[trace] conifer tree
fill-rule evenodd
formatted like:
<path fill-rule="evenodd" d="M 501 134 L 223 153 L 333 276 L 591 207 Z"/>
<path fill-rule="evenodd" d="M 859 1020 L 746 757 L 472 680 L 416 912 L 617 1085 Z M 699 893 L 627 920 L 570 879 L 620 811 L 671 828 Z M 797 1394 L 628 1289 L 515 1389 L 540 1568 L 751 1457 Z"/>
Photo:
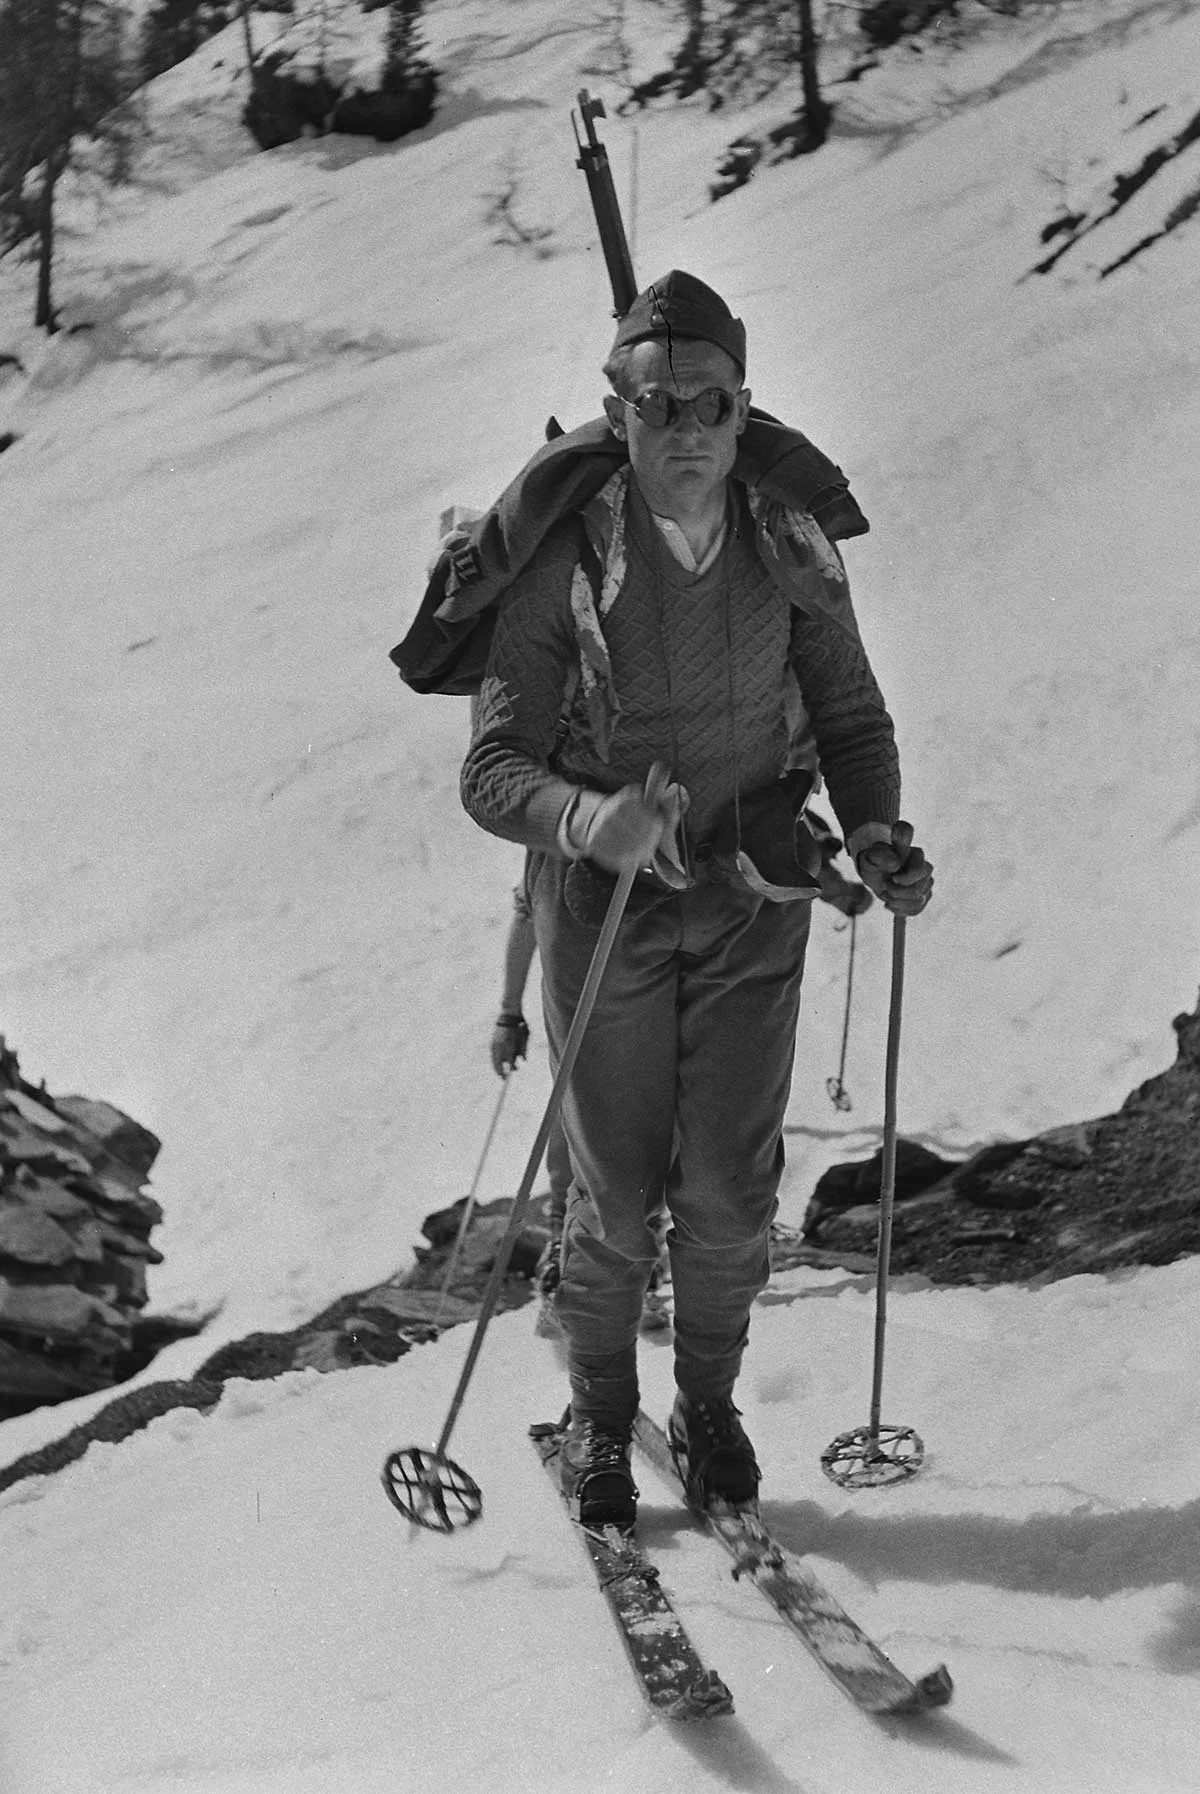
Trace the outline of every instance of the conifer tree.
<path fill-rule="evenodd" d="M 384 58 L 380 84 L 382 92 L 399 96 L 428 85 L 433 70 L 422 54 L 420 28 L 423 0 L 391 0 L 388 11 Z"/>
<path fill-rule="evenodd" d="M 825 140 L 831 112 L 821 93 L 818 75 L 819 36 L 813 0 L 683 0 L 682 15 L 685 35 L 668 68 L 636 86 L 630 98 L 635 105 L 671 94 L 684 99 L 703 92 L 712 111 L 731 101 L 756 101 L 775 91 L 799 70 L 803 102 L 801 120 L 791 133 L 792 141 L 810 149 Z"/>
<path fill-rule="evenodd" d="M 234 14 L 233 0 L 156 0 L 144 16 L 140 35 L 139 56 L 142 81 L 148 81 L 190 56 L 205 40 L 222 29 Z"/>
<path fill-rule="evenodd" d="M 51 331 L 57 328 L 52 289 L 55 231 L 54 194 L 78 139 L 99 129 L 130 91 L 131 79 L 121 59 L 122 19 L 107 0 L 0 0 L 0 225 L 3 248 L 28 235 L 37 243 L 36 325 Z"/>

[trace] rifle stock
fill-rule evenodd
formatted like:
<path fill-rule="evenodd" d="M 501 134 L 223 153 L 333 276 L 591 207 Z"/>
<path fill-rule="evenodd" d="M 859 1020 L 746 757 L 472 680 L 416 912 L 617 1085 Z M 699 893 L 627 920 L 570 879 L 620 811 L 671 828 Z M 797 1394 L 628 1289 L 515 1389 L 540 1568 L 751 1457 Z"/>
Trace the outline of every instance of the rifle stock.
<path fill-rule="evenodd" d="M 615 317 L 621 318 L 629 311 L 637 294 L 637 286 L 630 251 L 616 194 L 606 148 L 596 135 L 594 120 L 606 116 L 602 100 L 592 98 L 585 88 L 577 96 L 584 133 L 582 141 L 573 112 L 572 119 L 579 154 L 577 165 L 585 174 L 611 286 Z"/>

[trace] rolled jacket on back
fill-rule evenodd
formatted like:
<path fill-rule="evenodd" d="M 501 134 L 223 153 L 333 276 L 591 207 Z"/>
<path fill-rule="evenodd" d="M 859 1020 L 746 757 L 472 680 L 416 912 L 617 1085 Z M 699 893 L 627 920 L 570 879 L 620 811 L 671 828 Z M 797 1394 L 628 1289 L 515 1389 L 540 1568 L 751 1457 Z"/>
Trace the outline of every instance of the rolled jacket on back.
<path fill-rule="evenodd" d="M 474 523 L 453 555 L 440 555 L 412 624 L 389 656 L 408 687 L 422 694 L 471 695 L 479 690 L 494 627 L 497 603 L 562 517 L 581 510 L 628 461 L 628 450 L 600 416 L 568 433 L 558 431 L 536 452 L 486 513 Z M 831 542 L 866 534 L 870 526 L 850 491 L 845 473 L 804 435 L 753 407 L 740 446 L 732 477 L 760 497 L 809 514 Z"/>

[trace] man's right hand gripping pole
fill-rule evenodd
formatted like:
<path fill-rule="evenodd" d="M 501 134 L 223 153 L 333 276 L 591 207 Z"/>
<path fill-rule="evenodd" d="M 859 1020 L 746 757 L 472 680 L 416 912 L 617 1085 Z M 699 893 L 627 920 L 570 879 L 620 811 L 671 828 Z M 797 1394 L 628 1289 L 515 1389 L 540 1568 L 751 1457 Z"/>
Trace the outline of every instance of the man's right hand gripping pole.
<path fill-rule="evenodd" d="M 567 825 L 567 841 L 574 851 L 613 873 L 649 866 L 658 854 L 660 860 L 675 861 L 674 840 L 688 800 L 682 787 L 670 782 L 666 769 L 657 763 L 651 770 L 644 788 L 631 784 L 610 795 L 584 789 L 574 801 Z"/>

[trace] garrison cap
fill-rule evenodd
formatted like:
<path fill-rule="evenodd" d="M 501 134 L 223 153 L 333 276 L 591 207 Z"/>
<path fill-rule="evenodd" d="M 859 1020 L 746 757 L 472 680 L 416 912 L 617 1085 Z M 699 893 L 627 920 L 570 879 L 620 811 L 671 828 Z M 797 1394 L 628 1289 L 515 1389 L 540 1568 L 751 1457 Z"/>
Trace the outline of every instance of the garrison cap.
<path fill-rule="evenodd" d="M 673 337 L 711 342 L 723 350 L 736 362 L 744 378 L 746 365 L 746 330 L 741 320 L 734 317 L 725 301 L 715 291 L 693 275 L 677 269 L 650 283 L 619 322 L 613 349 L 650 340 L 670 341 Z"/>

